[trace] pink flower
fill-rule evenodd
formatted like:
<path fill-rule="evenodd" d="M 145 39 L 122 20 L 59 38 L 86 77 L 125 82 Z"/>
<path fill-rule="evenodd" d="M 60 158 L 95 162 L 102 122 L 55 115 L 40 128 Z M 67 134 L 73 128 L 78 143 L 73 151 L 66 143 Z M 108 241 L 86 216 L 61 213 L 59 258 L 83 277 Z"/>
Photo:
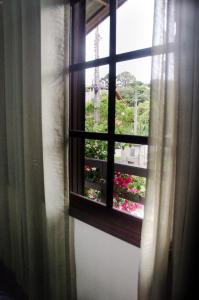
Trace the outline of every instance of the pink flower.
<path fill-rule="evenodd" d="M 122 209 L 126 210 L 127 208 L 126 203 L 124 203 L 120 206 L 122 206 Z"/>
<path fill-rule="evenodd" d="M 128 189 L 128 192 L 134 193 L 138 193 L 138 189 L 134 188 L 130 189 Z"/>
<path fill-rule="evenodd" d="M 91 170 L 89 166 L 85 166 L 85 171 L 89 172 Z"/>
<path fill-rule="evenodd" d="M 130 183 L 132 180 L 130 176 L 127 178 L 127 183 Z"/>
<path fill-rule="evenodd" d="M 115 186 L 116 189 L 119 188 L 119 183 L 117 182 L 116 181 Z"/>
<path fill-rule="evenodd" d="M 127 189 L 128 185 L 127 183 L 123 182 L 122 184 L 122 188 Z"/>

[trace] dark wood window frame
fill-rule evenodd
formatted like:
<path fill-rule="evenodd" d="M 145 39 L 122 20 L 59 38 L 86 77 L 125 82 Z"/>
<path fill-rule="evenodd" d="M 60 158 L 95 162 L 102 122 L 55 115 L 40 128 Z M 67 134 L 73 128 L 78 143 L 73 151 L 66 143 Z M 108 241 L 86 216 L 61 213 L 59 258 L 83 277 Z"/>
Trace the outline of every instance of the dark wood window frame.
<path fill-rule="evenodd" d="M 70 144 L 70 204 L 69 211 L 70 215 L 86 223 L 106 232 L 138 247 L 140 247 L 142 220 L 136 217 L 123 213 L 112 208 L 113 202 L 113 188 L 114 166 L 114 142 L 123 142 L 146 145 L 148 144 L 148 137 L 144 136 L 126 135 L 115 134 L 115 97 L 116 75 L 116 63 L 124 61 L 152 56 L 152 47 L 120 54 L 116 54 L 116 11 L 117 9 L 116 0 L 110 1 L 110 55 L 107 57 L 90 61 L 85 61 L 85 37 L 86 33 L 85 18 L 85 0 L 81 1 L 71 1 L 72 18 L 71 22 L 72 26 L 72 37 L 71 41 L 72 47 L 71 54 L 70 77 Z M 93 67 L 106 65 L 109 64 L 109 85 L 108 108 L 108 133 L 86 132 L 84 129 L 84 121 L 81 116 L 85 116 L 85 90 L 84 83 L 85 69 Z M 81 195 L 81 191 L 83 183 L 83 179 L 79 170 L 83 170 L 84 166 L 84 159 L 81 154 L 84 152 L 84 139 L 90 139 L 103 140 L 108 142 L 107 175 L 106 206 L 92 201 Z M 134 175 L 142 176 L 147 177 L 147 170 L 139 168 L 134 168 Z"/>

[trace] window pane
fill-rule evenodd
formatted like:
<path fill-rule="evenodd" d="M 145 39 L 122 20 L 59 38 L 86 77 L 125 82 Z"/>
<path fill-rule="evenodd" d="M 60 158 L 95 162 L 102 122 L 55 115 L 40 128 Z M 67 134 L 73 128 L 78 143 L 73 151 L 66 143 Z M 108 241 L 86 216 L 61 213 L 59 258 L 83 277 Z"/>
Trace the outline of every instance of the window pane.
<path fill-rule="evenodd" d="M 104 205 L 106 201 L 106 187 L 107 153 L 107 141 L 89 139 L 77 138 L 70 138 L 70 191 L 80 194 L 91 200 L 96 201 Z"/>
<path fill-rule="evenodd" d="M 87 0 L 86 3 L 86 57 L 86 61 L 92 60 L 108 56 L 109 54 L 109 40 L 110 22 L 110 18 L 108 17 L 109 13 L 109 6 L 108 1 L 99 1 Z"/>
<path fill-rule="evenodd" d="M 134 167 L 147 169 L 148 148 L 148 145 L 133 144 L 127 143 L 122 143 L 116 142 L 115 145 L 115 153 L 114 157 L 115 159 L 115 163 L 125 165 L 126 170 L 127 169 L 132 166 Z"/>
<path fill-rule="evenodd" d="M 116 46 L 117 50 L 117 53 L 121 53 L 135 50 L 150 47 L 152 46 L 152 38 L 153 20 L 154 0 L 127 0 L 119 8 L 120 1 L 118 0 L 117 19 L 117 28 L 116 26 L 117 42 Z"/>
<path fill-rule="evenodd" d="M 91 140 L 87 139 L 85 142 L 85 154 L 84 177 L 84 196 L 91 200 L 99 202 L 105 205 L 106 199 L 106 180 L 107 158 L 107 142 L 98 140 Z"/>
<path fill-rule="evenodd" d="M 92 132 L 107 132 L 107 128 L 108 124 L 107 122 L 108 116 L 108 94 L 109 66 L 102 66 L 100 67 L 91 68 L 86 70 L 86 78 L 85 109 L 85 130 Z"/>
<path fill-rule="evenodd" d="M 149 131 L 149 120 L 150 98 L 150 89 L 151 67 L 151 56 L 150 57 L 138 59 L 122 62 L 116 64 L 116 108 L 115 131 L 117 134 L 121 134 L 138 135 L 147 136 Z"/>
<path fill-rule="evenodd" d="M 147 156 L 147 146 L 143 145 L 127 144 L 115 143 L 115 154 L 114 161 L 115 159 L 114 170 L 114 184 L 113 203 L 113 207 L 121 211 L 138 217 L 143 218 L 144 214 L 144 201 L 146 185 L 146 178 Z"/>
<path fill-rule="evenodd" d="M 83 6 L 85 5 L 84 1 L 70 1 L 73 2 L 73 22 L 72 26 L 73 30 L 73 37 L 72 42 L 73 46 L 72 59 L 72 63 L 80 63 L 86 60 L 87 61 L 105 57 L 109 55 L 109 30 L 110 32 L 109 4 L 107 0 L 100 1 L 86 0 L 86 7 Z"/>
<path fill-rule="evenodd" d="M 140 177 L 132 175 L 130 175 L 127 173 L 123 173 L 115 171 L 114 174 L 114 181 L 113 204 L 113 208 L 118 210 L 124 213 L 127 213 L 133 216 L 135 216 L 143 219 L 144 217 L 144 199 L 143 195 L 145 192 L 146 180 L 144 177 Z"/>

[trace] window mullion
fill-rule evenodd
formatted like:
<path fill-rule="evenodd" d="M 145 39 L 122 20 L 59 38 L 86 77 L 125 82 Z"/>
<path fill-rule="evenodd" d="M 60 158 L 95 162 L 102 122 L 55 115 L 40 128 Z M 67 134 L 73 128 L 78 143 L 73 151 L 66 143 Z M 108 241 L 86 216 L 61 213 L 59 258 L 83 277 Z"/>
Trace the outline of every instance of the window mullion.
<path fill-rule="evenodd" d="M 115 97 L 116 75 L 116 64 L 114 60 L 116 53 L 116 0 L 112 0 L 114 1 L 110 1 L 110 58 L 109 81 L 109 88 L 108 111 L 108 149 L 107 172 L 107 206 L 110 210 L 111 209 L 113 204 L 113 187 L 114 165 L 114 141 L 113 137 L 115 129 Z"/>
<path fill-rule="evenodd" d="M 70 77 L 70 128 L 82 131 L 86 130 L 85 129 L 85 124 L 84 120 L 85 112 L 85 70 L 83 69 L 76 72 L 71 72 Z M 72 46 L 71 60 L 72 64 L 84 62 L 85 58 L 85 0 L 80 0 L 82 1 L 72 3 L 72 38 L 71 42 Z M 70 146 L 70 161 L 72 162 L 72 166 L 70 163 L 70 172 L 72 180 L 70 182 L 70 186 L 72 190 L 82 194 L 84 190 L 84 180 L 83 176 L 84 172 L 84 139 L 80 138 L 71 140 Z M 82 91 L 80 94 L 80 90 Z"/>

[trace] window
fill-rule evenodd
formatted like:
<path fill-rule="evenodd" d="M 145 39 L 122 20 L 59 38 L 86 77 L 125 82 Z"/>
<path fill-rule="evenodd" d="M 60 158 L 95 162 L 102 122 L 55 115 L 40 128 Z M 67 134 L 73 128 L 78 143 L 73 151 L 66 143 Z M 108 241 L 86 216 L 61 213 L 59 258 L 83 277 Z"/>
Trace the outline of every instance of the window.
<path fill-rule="evenodd" d="M 140 242 L 141 229 L 144 212 L 144 201 L 147 171 L 147 162 L 150 98 L 150 79 L 153 9 L 153 0 L 120 0 L 116 1 L 100 0 L 88 1 L 77 0 L 71 2 L 72 16 L 72 37 L 70 77 L 70 215 L 132 244 L 139 246 Z"/>

